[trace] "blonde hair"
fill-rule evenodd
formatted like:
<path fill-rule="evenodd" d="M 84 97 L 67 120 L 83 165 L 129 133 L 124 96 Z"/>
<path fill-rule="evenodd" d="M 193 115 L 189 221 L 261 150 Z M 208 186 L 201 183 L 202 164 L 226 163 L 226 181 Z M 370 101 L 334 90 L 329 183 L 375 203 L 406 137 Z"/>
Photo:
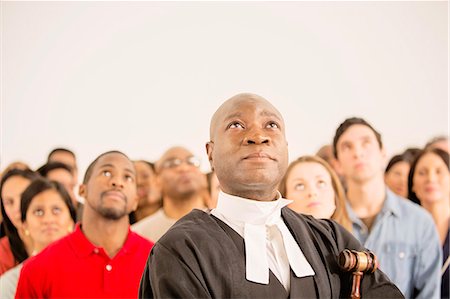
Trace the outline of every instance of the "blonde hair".
<path fill-rule="evenodd" d="M 346 201 L 346 197 L 344 189 L 337 174 L 335 172 L 327 162 L 321 158 L 317 156 L 303 156 L 290 163 L 284 176 L 280 183 L 279 187 L 279 191 L 285 199 L 286 198 L 287 188 L 287 181 L 288 177 L 292 170 L 295 166 L 301 163 L 317 163 L 321 165 L 326 169 L 330 176 L 333 188 L 335 195 L 335 202 L 336 208 L 331 218 L 331 219 L 335 221 L 341 225 L 346 229 L 351 232 L 352 230 L 352 223 L 348 215 L 345 205 Z"/>

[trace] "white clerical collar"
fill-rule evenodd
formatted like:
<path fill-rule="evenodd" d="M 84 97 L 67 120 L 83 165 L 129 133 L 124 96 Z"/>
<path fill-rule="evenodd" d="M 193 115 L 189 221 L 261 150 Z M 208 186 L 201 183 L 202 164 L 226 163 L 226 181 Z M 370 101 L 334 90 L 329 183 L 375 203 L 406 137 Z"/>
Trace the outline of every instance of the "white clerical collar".
<path fill-rule="evenodd" d="M 267 202 L 247 199 L 227 194 L 221 191 L 218 197 L 217 208 L 211 211 L 213 215 L 224 221 L 243 237 L 245 241 L 246 261 L 246 276 L 247 280 L 259 283 L 269 284 L 269 268 L 266 244 L 266 233 L 267 227 L 275 225 L 281 233 L 285 250 L 289 261 L 289 265 L 297 277 L 302 277 L 315 275 L 314 271 L 310 265 L 281 217 L 281 209 L 293 201 L 282 198 L 279 192 L 276 200 Z"/>
<path fill-rule="evenodd" d="M 215 210 L 219 212 L 234 223 L 248 223 L 256 225 L 261 224 L 273 224 L 273 220 L 281 217 L 281 209 L 285 206 L 292 202 L 292 200 L 288 200 L 281 197 L 281 195 L 277 190 L 277 199 L 272 201 L 262 201 L 246 199 L 241 197 L 231 195 L 220 191 L 218 197 L 217 206 Z"/>

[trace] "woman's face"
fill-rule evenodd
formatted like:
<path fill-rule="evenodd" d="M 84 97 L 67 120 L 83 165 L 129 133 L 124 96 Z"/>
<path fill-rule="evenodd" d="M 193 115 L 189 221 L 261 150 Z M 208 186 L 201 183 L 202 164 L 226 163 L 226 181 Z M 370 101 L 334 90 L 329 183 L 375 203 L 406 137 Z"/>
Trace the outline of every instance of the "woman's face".
<path fill-rule="evenodd" d="M 63 237 L 73 230 L 74 223 L 71 217 L 69 209 L 60 194 L 55 189 L 48 189 L 34 196 L 26 212 L 26 218 L 23 224 L 24 229 L 29 231 L 30 237 L 33 239 L 34 249 L 39 252 L 51 243 Z"/>
<path fill-rule="evenodd" d="M 293 167 L 287 179 L 286 198 L 294 201 L 288 206 L 298 213 L 308 214 L 318 218 L 330 219 L 336 209 L 335 200 L 335 194 L 330 175 L 325 167 L 318 163 L 312 162 L 301 162 Z"/>
<path fill-rule="evenodd" d="M 20 205 L 21 199 L 21 195 L 25 189 L 29 186 L 31 182 L 29 179 L 17 175 L 13 176 L 6 180 L 3 186 L 1 196 L 5 210 L 6 214 L 11 221 L 14 226 L 19 230 L 22 226 L 21 219 Z"/>
<path fill-rule="evenodd" d="M 422 204 L 433 203 L 442 200 L 450 201 L 450 172 L 444 161 L 437 155 L 433 153 L 427 153 L 421 157 L 417 164 L 414 172 L 412 189 Z"/>
<path fill-rule="evenodd" d="M 395 193 L 407 199 L 408 193 L 408 186 L 407 188 L 408 180 L 408 176 L 410 168 L 409 162 L 401 161 L 394 164 L 385 175 L 385 182 L 390 189 Z"/>
<path fill-rule="evenodd" d="M 147 163 L 140 161 L 134 162 L 136 170 L 136 179 L 138 199 L 138 206 L 146 206 L 146 205 L 158 202 L 160 199 L 160 193 L 156 185 L 156 181 L 155 174 L 151 168 Z"/>

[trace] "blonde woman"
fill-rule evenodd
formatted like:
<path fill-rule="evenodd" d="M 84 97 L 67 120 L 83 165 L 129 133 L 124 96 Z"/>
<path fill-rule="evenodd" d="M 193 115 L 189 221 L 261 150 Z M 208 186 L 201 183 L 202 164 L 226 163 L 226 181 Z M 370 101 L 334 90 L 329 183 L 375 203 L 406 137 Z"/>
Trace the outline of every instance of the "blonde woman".
<path fill-rule="evenodd" d="M 333 219 L 349 231 L 352 232 L 352 225 L 345 208 L 345 193 L 343 188 L 337 175 L 327 162 L 316 156 L 302 156 L 290 164 L 284 177 L 280 183 L 279 189 L 283 197 L 294 201 L 288 206 L 293 210 L 299 213 L 311 215 L 316 218 L 323 219 Z"/>

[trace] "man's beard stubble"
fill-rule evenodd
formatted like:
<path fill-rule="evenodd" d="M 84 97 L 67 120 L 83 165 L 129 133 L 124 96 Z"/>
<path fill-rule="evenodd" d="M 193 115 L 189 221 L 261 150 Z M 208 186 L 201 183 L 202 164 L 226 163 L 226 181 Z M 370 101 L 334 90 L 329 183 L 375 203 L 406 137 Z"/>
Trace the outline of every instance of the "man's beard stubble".
<path fill-rule="evenodd" d="M 123 210 L 117 209 L 119 208 L 106 207 L 104 206 L 104 202 L 103 198 L 105 193 L 109 191 L 106 191 L 101 193 L 100 201 L 95 210 L 101 215 L 105 218 L 109 220 L 118 220 L 125 216 L 126 216 L 130 213 L 128 212 L 127 211 L 127 205 L 128 199 L 124 194 L 124 205 Z"/>

